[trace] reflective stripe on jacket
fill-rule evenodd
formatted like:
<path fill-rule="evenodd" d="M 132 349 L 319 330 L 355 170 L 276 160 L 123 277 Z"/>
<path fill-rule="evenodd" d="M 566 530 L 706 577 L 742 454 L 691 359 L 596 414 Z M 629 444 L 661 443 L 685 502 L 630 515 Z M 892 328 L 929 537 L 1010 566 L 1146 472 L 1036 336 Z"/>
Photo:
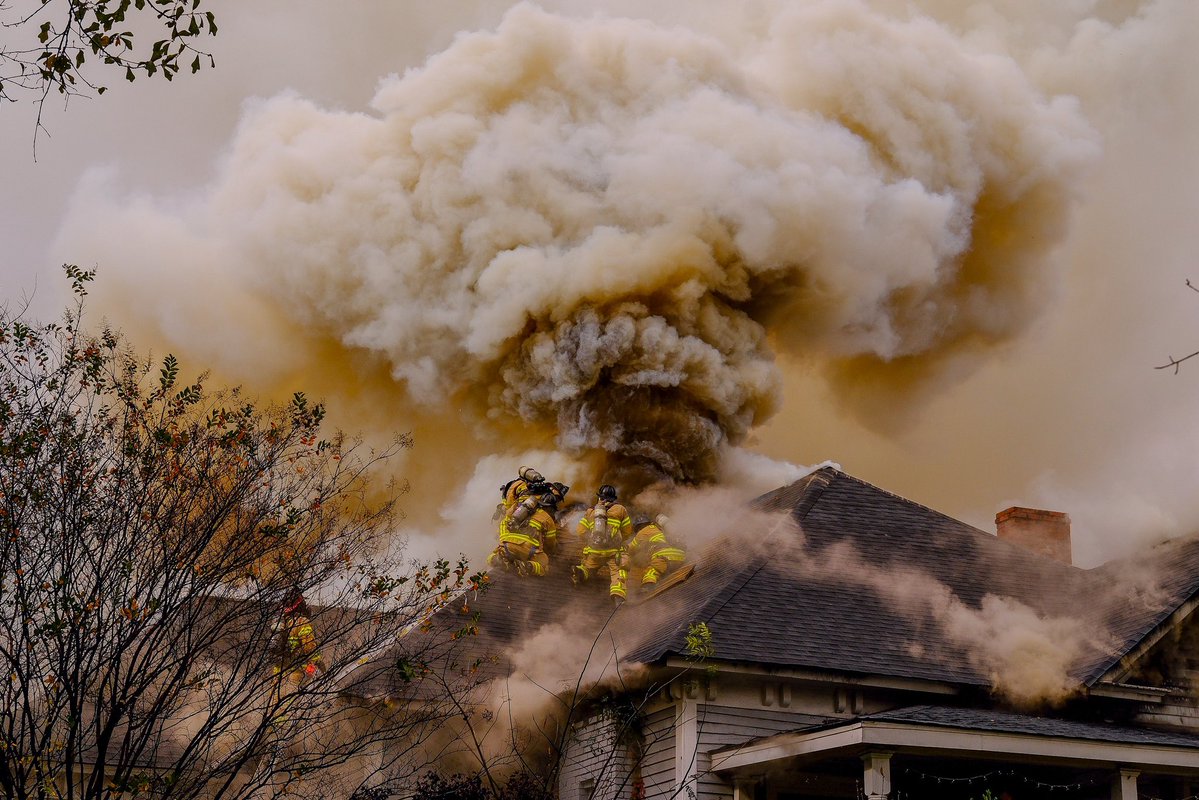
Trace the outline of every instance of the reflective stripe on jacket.
<path fill-rule="evenodd" d="M 499 527 L 499 538 L 501 543 L 514 543 L 525 544 L 544 549 L 547 544 L 552 547 L 555 542 L 558 529 L 557 524 L 549 514 L 543 509 L 538 509 L 530 520 L 523 525 L 515 528 L 510 527 L 508 518 L 501 519 Z"/>

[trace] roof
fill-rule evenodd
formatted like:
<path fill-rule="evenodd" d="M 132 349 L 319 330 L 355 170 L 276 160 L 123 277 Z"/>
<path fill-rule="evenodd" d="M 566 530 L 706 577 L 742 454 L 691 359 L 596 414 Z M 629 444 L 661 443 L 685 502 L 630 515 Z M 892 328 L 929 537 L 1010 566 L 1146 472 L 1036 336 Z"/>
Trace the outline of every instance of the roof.
<path fill-rule="evenodd" d="M 1102 722 L 1070 720 L 1043 716 L 1036 716 L 986 709 L 955 708 L 946 706 L 917 705 L 866 715 L 860 719 L 883 722 L 907 723 L 937 727 L 1118 743 L 1181 747 L 1199 750 L 1199 736 Z"/>
<path fill-rule="evenodd" d="M 735 567 L 726 562 L 710 567 L 679 588 L 670 622 L 642 642 L 632 656 L 647 663 L 685 652 L 686 629 L 691 621 L 704 620 L 714 632 L 716 659 L 983 686 L 992 682 L 960 644 L 950 640 L 920 602 L 902 608 L 903 588 L 882 583 L 931 580 L 926 588 L 946 590 L 967 609 L 978 609 L 987 594 L 1014 600 L 1047 617 L 1073 618 L 1111 634 L 1088 643 L 1069 674 L 1082 685 L 1094 685 L 1199 591 L 1199 540 L 1171 542 L 1138 559 L 1087 571 L 1054 561 L 828 466 L 754 501 L 759 510 L 785 512 L 797 525 L 803 548 L 779 546 Z M 1116 580 L 1131 569 L 1144 583 Z"/>
<path fill-rule="evenodd" d="M 1042 597 L 1046 587 L 1074 582 L 1079 570 L 1043 558 L 933 510 L 828 467 L 756 500 L 759 511 L 786 513 L 796 524 L 803 546 L 784 541 L 742 564 L 722 563 L 678 588 L 672 622 L 637 648 L 634 657 L 648 662 L 685 652 L 685 633 L 690 621 L 704 620 L 714 632 L 717 659 L 984 686 L 989 683 L 959 646 L 946 639 L 936 621 L 917 606 L 902 609 L 880 583 L 927 575 L 967 606 L 978 606 L 985 594 L 996 593 L 1030 603 Z"/>
<path fill-rule="evenodd" d="M 613 615 L 602 579 L 577 590 L 570 585 L 567 567 L 578 551 L 556 555 L 548 577 L 521 579 L 499 572 L 487 592 L 468 603 L 479 616 L 470 648 L 486 654 L 484 668 L 506 674 L 506 653 L 539 630 L 569 618 L 572 630 L 612 631 L 624 659 L 656 664 L 687 653 L 687 631 L 694 622 L 705 622 L 713 632 L 714 661 L 772 668 L 802 669 L 986 687 L 992 679 L 931 614 L 928 603 L 902 603 L 904 592 L 943 591 L 946 600 L 977 610 L 988 594 L 1012 599 L 1043 615 L 1083 617 L 1108 627 L 1111 637 L 1092 643 L 1070 669 L 1072 679 L 1091 686 L 1120 664 L 1120 659 L 1153 636 L 1199 589 L 1199 541 L 1182 542 L 1158 549 L 1140 561 L 1154 567 L 1154 588 L 1130 597 L 1110 591 L 1121 564 L 1086 571 L 1057 562 L 827 466 L 754 501 L 746 513 L 746 534 L 737 541 L 719 541 L 692 557 L 697 569 L 687 581 Z M 434 628 L 444 631 L 463 627 L 463 615 L 443 610 Z"/>

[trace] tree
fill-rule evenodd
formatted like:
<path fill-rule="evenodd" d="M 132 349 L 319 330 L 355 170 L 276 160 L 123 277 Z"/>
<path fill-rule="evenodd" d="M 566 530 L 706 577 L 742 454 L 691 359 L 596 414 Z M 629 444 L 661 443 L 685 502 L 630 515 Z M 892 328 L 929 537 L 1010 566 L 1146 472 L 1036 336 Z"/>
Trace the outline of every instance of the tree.
<path fill-rule="evenodd" d="M 107 329 L 88 336 L 82 324 L 89 272 L 66 267 L 78 300 L 59 324 L 35 325 L 0 311 L 0 788 L 8 798 L 208 797 L 240 798 L 267 792 L 309 797 L 349 797 L 358 787 L 396 784 L 426 768 L 415 754 L 455 707 L 442 695 L 425 691 L 421 702 L 398 706 L 362 691 L 364 670 L 391 668 L 416 687 L 428 663 L 445 659 L 452 637 L 423 636 L 418 623 L 482 580 L 462 563 L 405 564 L 379 553 L 390 530 L 396 493 L 370 485 L 369 470 L 411 441 L 401 438 L 392 449 L 372 454 L 337 434 L 322 438 L 323 408 L 297 393 L 287 406 L 256 406 L 236 390 L 210 391 L 203 378 L 187 383 L 172 355 L 155 364 L 135 356 L 119 334 Z"/>
<path fill-rule="evenodd" d="M 1174 374 L 1178 374 L 1183 363 L 1199 355 L 1198 350 L 1180 358 L 1168 356 L 1168 363 L 1153 367 L 1158 370 L 1165 369 L 1172 369 Z M 1196 287 L 1188 278 L 1184 284 L 1193 291 L 1199 292 L 1199 287 Z"/>
<path fill-rule="evenodd" d="M 685 637 L 684 667 L 653 671 L 624 661 L 613 640 L 610 652 L 604 644 L 612 635 L 614 609 L 600 623 L 579 672 L 547 684 L 536 684 L 544 694 L 544 706 L 534 714 L 514 712 L 510 696 L 493 709 L 494 692 L 454 693 L 460 711 L 451 722 L 472 771 L 447 773 L 436 769 L 423 776 L 410 794 L 376 793 L 361 800 L 395 800 L 400 797 L 426 800 L 549 800 L 557 795 L 558 785 L 565 772 L 587 776 L 593 796 L 645 798 L 646 788 L 639 775 L 649 751 L 672 736 L 679 720 L 652 720 L 650 711 L 661 706 L 663 694 L 684 693 L 715 676 L 715 668 L 707 662 L 716 653 L 712 629 L 704 622 L 690 623 Z M 673 790 L 669 797 L 694 797 L 692 786 L 683 784 Z M 499 726 L 506 741 L 496 743 L 491 735 L 502 718 L 508 724 Z M 697 740 L 688 756 L 694 761 L 699 755 Z M 627 683 L 626 672 L 636 678 Z"/>
<path fill-rule="evenodd" d="M 16 34 L 15 45 L 0 44 L 0 101 L 14 101 L 23 96 L 34 96 L 40 107 L 52 91 L 65 96 L 106 92 L 103 75 L 120 75 L 126 80 L 159 75 L 170 82 L 183 67 L 197 73 L 204 65 L 215 66 L 212 57 L 197 46 L 200 37 L 217 35 L 215 14 L 201 8 L 201 0 L 18 0 L 0 0 L 0 28 Z M 148 51 L 140 47 L 144 33 L 153 31 L 158 34 Z"/>

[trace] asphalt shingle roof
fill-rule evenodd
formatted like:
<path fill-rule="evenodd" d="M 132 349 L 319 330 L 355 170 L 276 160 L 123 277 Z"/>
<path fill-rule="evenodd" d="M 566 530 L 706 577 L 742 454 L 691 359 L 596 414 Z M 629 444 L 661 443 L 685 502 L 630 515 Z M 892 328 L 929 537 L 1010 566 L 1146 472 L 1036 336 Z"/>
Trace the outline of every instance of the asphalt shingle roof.
<path fill-rule="evenodd" d="M 1020 714 L 1001 711 L 925 705 L 900 708 L 863 716 L 862 720 L 913 724 L 978 731 L 982 731 L 1119 743 L 1179 747 L 1199 749 L 1199 736 L 1098 722 L 1081 721 Z"/>
<path fill-rule="evenodd" d="M 1178 542 L 1158 548 L 1141 561 L 1153 564 L 1155 587 L 1133 598 L 1109 591 L 1122 564 L 1087 571 L 1053 561 L 828 466 L 756 500 L 750 524 L 774 530 L 753 531 L 737 543 L 721 542 L 689 557 L 696 567 L 692 577 L 641 604 L 625 606 L 613 616 L 603 578 L 577 590 L 570 585 L 567 566 L 578 556 L 575 536 L 564 535 L 563 544 L 576 550 L 555 556 L 549 577 L 520 579 L 500 572 L 489 589 L 469 606 L 480 615 L 471 648 L 491 655 L 487 662 L 498 674 L 505 671 L 504 652 L 536 630 L 569 617 L 572 625 L 610 629 L 619 638 L 622 657 L 648 664 L 685 654 L 688 627 L 699 620 L 709 624 L 718 661 L 987 686 L 989 680 L 928 614 L 897 608 L 876 582 L 925 574 L 968 607 L 977 607 L 987 593 L 1012 598 L 1046 615 L 1082 616 L 1111 631 L 1106 646 L 1087 652 L 1071 673 L 1082 683 L 1093 684 L 1199 589 L 1199 541 Z M 826 567 L 840 557 L 875 576 L 872 583 Z M 436 631 L 461 627 L 463 616 L 446 610 L 434 621 Z M 785 517 L 798 526 L 769 524 Z"/>

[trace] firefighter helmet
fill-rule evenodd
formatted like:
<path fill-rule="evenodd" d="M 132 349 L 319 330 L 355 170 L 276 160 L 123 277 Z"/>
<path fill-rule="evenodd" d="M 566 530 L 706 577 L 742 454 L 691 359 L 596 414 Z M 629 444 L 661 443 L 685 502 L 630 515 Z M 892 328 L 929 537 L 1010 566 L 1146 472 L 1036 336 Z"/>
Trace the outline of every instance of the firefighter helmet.
<path fill-rule="evenodd" d="M 604 484 L 599 487 L 597 494 L 598 498 L 606 502 L 615 502 L 617 498 L 617 491 L 615 487 L 608 484 Z"/>
<path fill-rule="evenodd" d="M 287 596 L 282 605 L 282 612 L 284 615 L 293 614 L 308 615 L 308 610 L 305 599 L 300 591 L 294 591 Z"/>
<path fill-rule="evenodd" d="M 633 526 L 635 531 L 639 531 L 646 526 L 650 524 L 651 518 L 646 514 L 640 512 L 633 520 Z"/>

